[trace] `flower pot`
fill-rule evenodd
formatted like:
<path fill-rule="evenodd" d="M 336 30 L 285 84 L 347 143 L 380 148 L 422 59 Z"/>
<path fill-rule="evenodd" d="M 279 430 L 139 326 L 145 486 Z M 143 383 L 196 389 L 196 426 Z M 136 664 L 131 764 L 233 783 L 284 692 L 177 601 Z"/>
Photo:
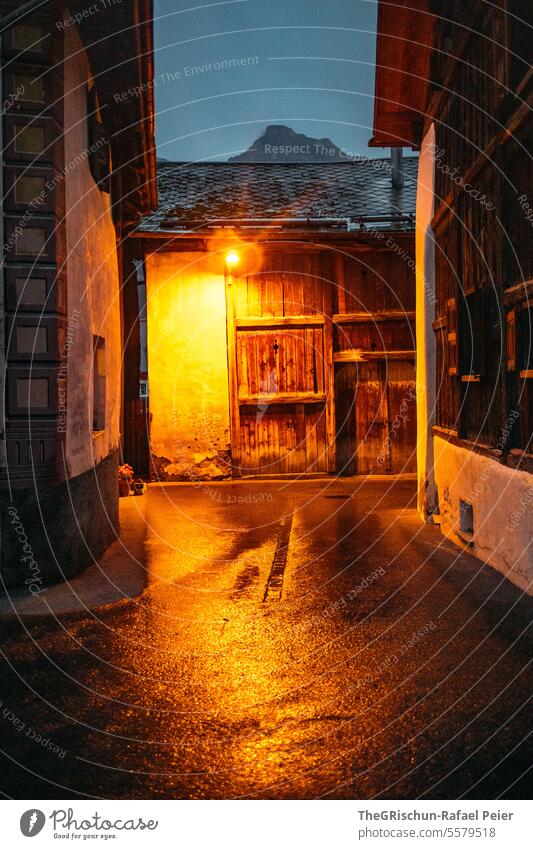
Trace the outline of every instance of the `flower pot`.
<path fill-rule="evenodd" d="M 130 482 L 126 479 L 119 478 L 118 484 L 119 490 L 119 497 L 125 497 L 129 496 L 130 488 Z"/>

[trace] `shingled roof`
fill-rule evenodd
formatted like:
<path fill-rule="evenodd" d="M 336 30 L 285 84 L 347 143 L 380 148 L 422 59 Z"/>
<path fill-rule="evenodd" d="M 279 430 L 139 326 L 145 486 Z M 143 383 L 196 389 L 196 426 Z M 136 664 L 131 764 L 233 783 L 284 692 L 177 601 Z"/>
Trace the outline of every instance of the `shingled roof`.
<path fill-rule="evenodd" d="M 143 232 L 200 230 L 227 222 L 249 224 L 254 220 L 283 219 L 290 226 L 290 220 L 298 219 L 305 225 L 319 228 L 321 224 L 349 229 L 367 226 L 386 229 L 402 227 L 409 230 L 414 223 L 418 158 L 410 156 L 403 161 L 404 184 L 402 188 L 394 188 L 391 183 L 390 160 L 381 159 L 336 163 L 158 163 L 159 209 L 143 219 L 139 228 Z"/>

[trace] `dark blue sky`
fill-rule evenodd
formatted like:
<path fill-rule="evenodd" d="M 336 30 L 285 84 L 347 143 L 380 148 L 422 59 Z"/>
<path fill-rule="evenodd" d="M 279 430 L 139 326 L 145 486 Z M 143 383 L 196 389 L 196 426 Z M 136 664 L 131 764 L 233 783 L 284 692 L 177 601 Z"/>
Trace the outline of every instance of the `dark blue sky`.
<path fill-rule="evenodd" d="M 384 151 L 368 149 L 373 111 L 376 0 L 241 0 L 205 2 L 198 0 L 155 0 L 157 138 L 160 157 L 173 160 L 224 159 L 249 147 L 270 123 L 284 123 L 296 130 L 317 137 L 330 137 L 336 144 L 350 152 L 384 156 Z"/>

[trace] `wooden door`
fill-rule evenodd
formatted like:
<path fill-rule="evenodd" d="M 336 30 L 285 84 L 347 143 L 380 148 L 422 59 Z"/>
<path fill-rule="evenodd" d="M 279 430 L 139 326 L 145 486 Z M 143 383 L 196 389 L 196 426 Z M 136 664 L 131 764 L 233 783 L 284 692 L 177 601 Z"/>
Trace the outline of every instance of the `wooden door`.
<path fill-rule="evenodd" d="M 275 255 L 265 258 L 260 272 L 237 278 L 227 287 L 228 305 L 228 341 L 232 429 L 232 456 L 237 474 L 290 474 L 323 473 L 334 470 L 334 414 L 331 382 L 333 371 L 332 356 L 331 283 L 323 280 L 321 254 L 311 255 Z"/>
<path fill-rule="evenodd" d="M 336 370 L 337 470 L 339 474 L 372 474 L 416 472 L 416 416 L 415 371 L 413 362 L 376 360 L 371 362 L 349 363 L 339 363 Z"/>
<path fill-rule="evenodd" d="M 355 389 L 357 378 L 357 368 L 355 363 L 338 363 L 335 368 L 335 399 L 336 421 L 336 445 L 337 473 L 342 476 L 349 476 L 357 473 L 356 459 L 355 416 Z"/>
<path fill-rule="evenodd" d="M 358 474 L 383 473 L 391 471 L 390 453 L 387 440 L 388 422 L 388 415 L 387 390 L 384 372 L 385 362 L 358 363 L 357 380 L 355 387 L 355 427 L 356 461 L 357 470 Z"/>
<path fill-rule="evenodd" d="M 416 389 L 414 364 L 400 360 L 387 363 L 387 386 L 389 421 L 389 439 L 391 470 L 396 473 L 416 472 L 416 450 L 417 438 L 416 415 Z"/>
<path fill-rule="evenodd" d="M 269 404 L 264 407 L 241 404 L 240 409 L 240 470 L 242 475 L 253 474 L 296 474 L 327 471 L 327 463 L 325 447 L 326 435 L 324 404 Z"/>
<path fill-rule="evenodd" d="M 324 329 L 321 317 L 315 326 L 292 324 L 288 326 L 273 321 L 267 326 L 238 326 L 236 336 L 236 360 L 241 474 L 291 474 L 327 471 L 326 428 L 326 403 L 324 361 Z"/>

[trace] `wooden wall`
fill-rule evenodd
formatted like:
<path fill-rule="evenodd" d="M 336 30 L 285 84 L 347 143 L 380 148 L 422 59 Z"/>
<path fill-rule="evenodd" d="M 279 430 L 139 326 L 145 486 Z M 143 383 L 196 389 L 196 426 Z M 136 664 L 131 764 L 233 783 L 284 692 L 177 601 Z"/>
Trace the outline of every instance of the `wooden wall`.
<path fill-rule="evenodd" d="M 531 358 L 524 362 L 521 352 L 531 348 L 533 304 L 531 226 L 522 200 L 531 194 L 532 162 L 527 152 L 531 145 L 533 125 L 531 110 L 524 107 L 524 100 L 531 96 L 531 40 L 525 44 L 526 20 L 532 18 L 532 4 L 502 2 L 484 10 L 459 3 L 448 4 L 446 18 L 439 22 L 432 74 L 436 89 L 430 109 L 436 120 L 436 210 L 433 222 L 436 242 L 436 319 L 434 327 L 437 337 L 437 426 L 469 441 L 492 447 L 499 445 L 510 414 L 520 412 L 520 422 L 505 441 L 505 453 L 514 448 L 526 449 L 532 439 L 529 383 L 533 377 Z M 519 6 L 525 19 L 512 15 Z"/>

